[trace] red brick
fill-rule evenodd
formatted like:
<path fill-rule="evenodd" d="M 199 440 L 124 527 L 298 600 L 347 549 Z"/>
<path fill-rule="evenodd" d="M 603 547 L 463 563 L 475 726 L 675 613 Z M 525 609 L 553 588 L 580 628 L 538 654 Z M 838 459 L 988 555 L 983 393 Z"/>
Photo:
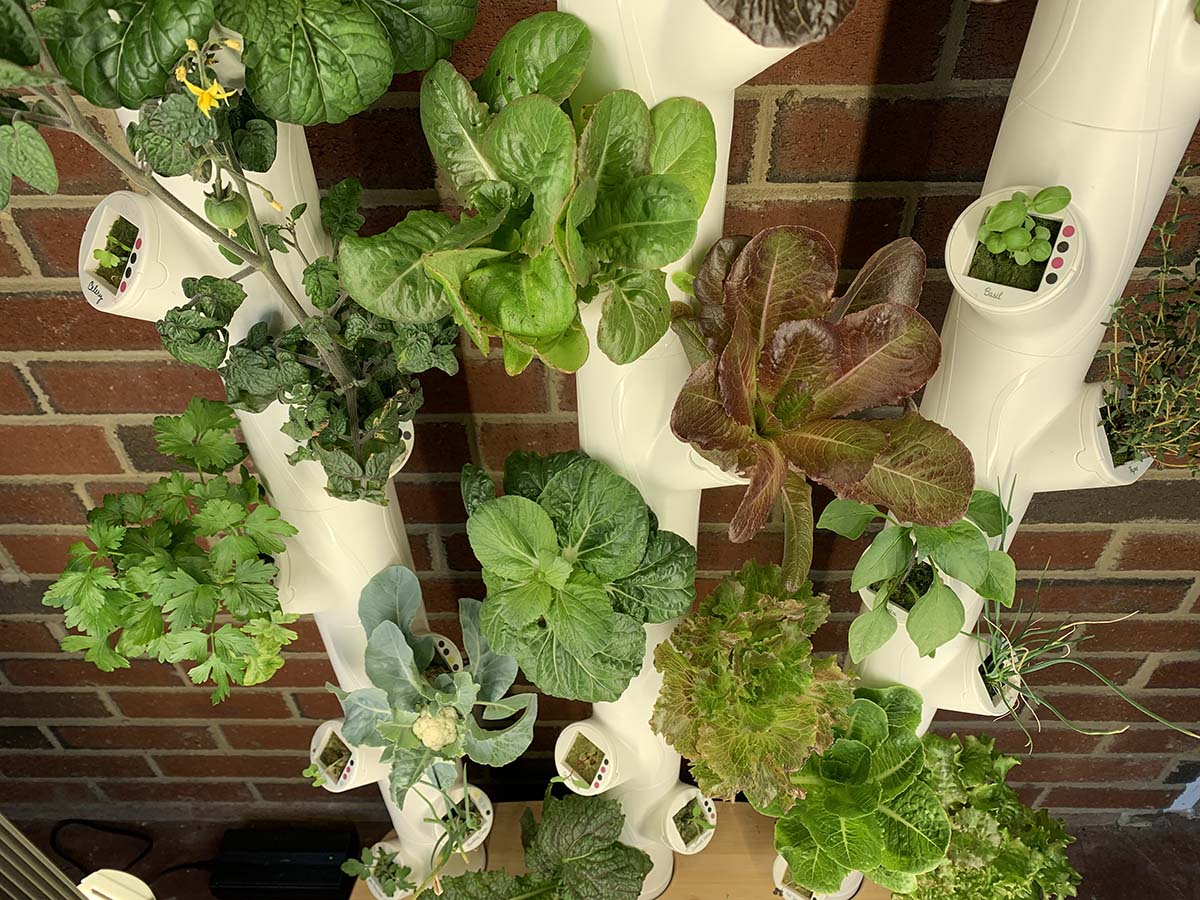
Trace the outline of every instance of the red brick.
<path fill-rule="evenodd" d="M 968 205 L 978 198 L 978 193 L 960 195 L 944 196 L 927 196 L 919 198 L 912 236 L 926 252 L 928 265 L 932 267 L 940 267 L 944 265 L 944 256 L 945 244 L 950 230 L 957 218 Z"/>
<path fill-rule="evenodd" d="M 102 429 L 88 426 L 54 426 L 44 425 L 10 426 L 0 425 L 0 475 L 93 473 L 104 474 L 121 472 L 121 466 L 109 446 Z"/>
<path fill-rule="evenodd" d="M 154 775 L 143 757 L 126 754 L 102 756 L 85 755 L 80 753 L 39 752 L 27 754 L 0 754 L 0 770 L 5 776 L 17 778 L 34 771 L 40 776 L 51 778 L 91 777 L 144 777 Z"/>
<path fill-rule="evenodd" d="M 1035 745 L 1036 755 L 1022 759 L 1019 766 L 1010 771 L 1008 779 L 1013 784 L 1028 783 L 1093 783 L 1147 781 L 1157 780 L 1170 758 L 1140 756 L 1132 758 L 1084 756 L 1064 756 L 1042 755 L 1047 751 L 1037 743 L 1035 734 Z"/>
<path fill-rule="evenodd" d="M 418 209 L 431 209 L 439 212 L 439 204 L 432 203 L 424 205 L 396 205 L 364 206 L 360 210 L 365 220 L 364 224 L 359 230 L 358 234 L 364 237 L 376 235 L 388 230 L 394 225 L 404 220 L 409 213 Z"/>
<path fill-rule="evenodd" d="M 739 569 L 747 560 L 756 560 L 763 563 L 782 560 L 782 534 L 770 531 L 762 532 L 748 542 L 735 544 L 729 541 L 727 529 L 716 532 L 701 532 L 698 536 L 698 570 L 706 572 L 710 571 L 722 573 Z"/>
<path fill-rule="evenodd" d="M 421 533 L 409 533 L 408 538 L 410 552 L 413 558 L 413 571 L 427 571 L 433 567 L 429 549 L 429 536 Z"/>
<path fill-rule="evenodd" d="M 28 274 L 28 270 L 21 261 L 13 247 L 4 235 L 0 232 L 0 277 L 16 277 Z"/>
<path fill-rule="evenodd" d="M 578 408 L 578 402 L 575 376 L 571 374 L 557 372 L 553 373 L 555 381 L 554 389 L 558 411 L 566 412 L 576 412 Z"/>
<path fill-rule="evenodd" d="M 105 673 L 83 658 L 73 659 L 11 659 L 3 662 L 3 672 L 14 685 L 47 686 L 92 686 L 137 685 L 174 686 L 183 684 L 181 677 L 173 666 L 153 660 L 132 660 L 129 668 Z"/>
<path fill-rule="evenodd" d="M 468 36 L 456 44 L 450 57 L 452 63 L 469 78 L 474 78 L 481 73 L 486 62 L 499 39 L 515 24 L 539 12 L 556 10 L 556 4 L 550 0 L 483 0 L 479 4 L 479 10 L 476 25 Z"/>
<path fill-rule="evenodd" d="M 541 365 L 530 365 L 520 376 L 512 377 L 505 375 L 502 359 L 496 357 L 491 359 L 466 361 L 455 376 L 449 376 L 439 371 L 431 371 L 421 377 L 425 403 L 421 411 L 428 413 L 540 413 L 547 410 L 546 368 Z"/>
<path fill-rule="evenodd" d="M 59 651 L 59 642 L 50 632 L 45 625 L 39 622 L 7 621 L 0 621 L 0 649 L 7 653 L 54 653 Z"/>
<path fill-rule="evenodd" d="M 49 351 L 76 350 L 110 350 L 137 349 L 160 350 L 162 345 L 153 323 L 99 312 L 81 295 L 59 295 L 28 294 L 0 296 L 0 316 L 5 322 L 5 328 L 0 333 L 0 348 L 14 350 Z"/>
<path fill-rule="evenodd" d="M 1036 0 L 1010 0 L 1003 3 L 973 3 L 968 6 L 968 16 L 955 67 L 955 77 L 970 79 L 1010 78 L 1015 75 L 1036 4 Z"/>
<path fill-rule="evenodd" d="M 1055 706 L 1063 716 L 1072 721 L 1122 724 L 1126 722 L 1141 723 L 1152 721 L 1115 694 L 1108 692 L 1075 693 L 1057 689 L 1042 691 L 1044 698 Z M 1168 721 L 1183 725 L 1200 722 L 1200 693 L 1186 692 L 1166 692 L 1127 691 L 1130 697 Z"/>
<path fill-rule="evenodd" d="M 224 400 L 225 392 L 218 375 L 195 366 L 174 362 L 87 362 L 38 362 L 31 365 L 31 371 L 48 394 L 54 409 L 70 413 L 113 413 L 138 412 L 179 413 L 195 395 Z"/>
<path fill-rule="evenodd" d="M 700 521 L 707 524 L 712 523 L 728 523 L 739 506 L 745 491 L 745 486 L 731 486 L 705 490 L 702 494 L 700 513 Z"/>
<path fill-rule="evenodd" d="M 1200 690 L 1200 659 L 1161 661 L 1154 670 L 1149 679 L 1146 686 L 1150 688 L 1183 688 L 1195 690 Z"/>
<path fill-rule="evenodd" d="M 293 782 L 261 782 L 253 784 L 265 802 L 288 803 L 292 805 L 328 802 L 329 798 L 321 788 L 315 788 L 304 778 L 297 776 Z M 337 803 L 379 804 L 382 813 L 382 799 L 378 790 L 367 788 L 344 792 L 337 795 Z"/>
<path fill-rule="evenodd" d="M 814 535 L 813 559 L 812 568 L 817 571 L 852 571 L 860 558 L 874 538 L 874 533 L 869 533 L 856 541 L 850 541 L 826 531 L 818 531 Z M 776 562 L 781 561 L 782 556 L 771 558 Z"/>
<path fill-rule="evenodd" d="M 1155 652 L 1194 652 L 1200 644 L 1200 621 L 1163 618 L 1134 617 L 1133 619 L 1109 626 L 1088 626 L 1088 632 L 1094 636 L 1087 641 L 1088 652 L 1124 652 L 1139 651 L 1144 653 Z"/>
<path fill-rule="evenodd" d="M 87 221 L 91 213 L 91 209 L 70 209 L 14 208 L 11 212 L 21 232 L 39 264 L 42 275 L 50 277 L 71 277 L 77 274 L 78 255 L 79 247 Z"/>
<path fill-rule="evenodd" d="M 745 183 L 750 179 L 750 170 L 757 134 L 760 105 L 757 100 L 750 98 L 738 98 L 735 103 L 728 175 L 728 184 Z"/>
<path fill-rule="evenodd" d="M 450 422 L 429 422 L 418 419 L 414 428 L 413 451 L 403 470 L 407 473 L 452 473 L 457 476 L 465 464 L 471 461 L 471 457 L 466 429 L 462 424 Z M 426 397 L 431 396 L 426 388 Z"/>
<path fill-rule="evenodd" d="M 159 750 L 168 749 L 191 750 L 215 749 L 217 745 L 208 727 L 136 725 L 124 723 L 118 726 L 58 726 L 53 729 L 61 743 L 68 748 L 105 750 L 128 749 L 148 749 Z"/>
<path fill-rule="evenodd" d="M 464 533 L 457 533 L 445 536 L 444 551 L 449 568 L 456 571 L 480 571 L 481 567 L 470 546 L 468 536 Z"/>
<path fill-rule="evenodd" d="M 11 556 L 16 564 L 27 574 L 57 575 L 66 567 L 69 547 L 82 539 L 82 535 L 34 534 L 12 534 L 0 536 L 0 543 Z"/>
<path fill-rule="evenodd" d="M 0 781 L 0 803 L 9 804 L 30 804 L 57 805 L 61 808 L 67 808 L 64 803 L 72 806 L 98 800 L 99 796 L 93 787 L 85 782 L 75 781 L 37 781 L 21 779 L 12 781 Z"/>
<path fill-rule="evenodd" d="M 974 181 L 983 177 L 999 128 L 1005 102 L 999 99 L 981 98 L 934 101 L 916 100 L 844 100 L 787 95 L 780 100 L 771 155 L 769 181 L 777 182 L 842 181 L 852 179 L 883 181 L 904 179 L 938 181 Z"/>
<path fill-rule="evenodd" d="M 265 750 L 284 750 L 305 751 L 309 746 L 316 726 L 311 723 L 297 725 L 284 724 L 266 725 L 244 725 L 222 724 L 221 729 L 229 743 L 236 749 Z"/>
<path fill-rule="evenodd" d="M 233 755 L 225 753 L 219 755 L 157 755 L 153 757 L 156 764 L 167 777 L 206 778 L 221 777 L 234 778 L 279 778 L 298 777 L 309 761 L 309 754 L 277 755 Z"/>
<path fill-rule="evenodd" d="M 1050 790 L 1040 805 L 1052 809 L 1075 808 L 1097 808 L 1127 810 L 1162 809 L 1168 806 L 1180 792 L 1178 789 L 1156 788 L 1128 789 L 1108 787 L 1060 787 Z"/>
<path fill-rule="evenodd" d="M 343 713 L 340 703 L 334 695 L 325 691 L 315 691 L 303 693 L 294 693 L 293 697 L 300 711 L 302 717 L 307 719 L 322 720 L 340 718 Z"/>
<path fill-rule="evenodd" d="M 1200 199 L 1188 196 L 1183 198 L 1179 205 L 1181 219 L 1178 231 L 1172 239 L 1171 246 L 1177 264 L 1183 261 L 1193 259 L 1200 250 L 1200 224 L 1195 220 L 1200 212 Z M 1157 234 L 1152 230 L 1148 235 L 1137 264 L 1144 266 L 1157 266 L 1161 259 L 1161 251 L 1155 249 Z M 1177 196 L 1170 192 L 1164 199 L 1155 221 L 1160 224 L 1165 223 L 1174 212 Z"/>
<path fill-rule="evenodd" d="M 1076 654 L 1072 656 L 1090 665 L 1118 686 L 1125 686 L 1140 669 L 1145 660 L 1145 656 L 1092 656 Z M 1031 676 L 1030 683 L 1037 687 L 1053 685 L 1079 685 L 1090 686 L 1100 684 L 1094 676 L 1079 666 L 1067 665 L 1057 665 L 1038 672 Z M 1085 645 L 1085 649 L 1091 649 L 1090 643 Z"/>
<path fill-rule="evenodd" d="M 93 481 L 86 483 L 85 488 L 92 503 L 97 506 L 103 505 L 104 496 L 115 494 L 143 494 L 150 485 L 148 482 L 104 481 Z"/>
<path fill-rule="evenodd" d="M 1072 730 L 1049 723 L 1043 723 L 1041 729 L 1036 722 L 1027 722 L 1030 737 L 1026 736 L 1012 719 L 1007 717 L 996 720 L 943 710 L 936 715 L 931 730 L 943 735 L 955 733 L 960 735 L 975 734 L 981 737 L 993 737 L 996 741 L 997 750 L 1016 757 L 1023 762 L 1030 758 L 1029 741 L 1032 737 L 1032 752 L 1036 754 L 1049 753 L 1092 754 L 1104 738 L 1100 736 L 1080 734 Z"/>
<path fill-rule="evenodd" d="M 726 234 L 754 234 L 767 227 L 783 224 L 803 225 L 824 232 L 838 252 L 841 266 L 853 268 L 860 266 L 879 248 L 900 236 L 900 227 L 904 210 L 904 201 L 893 198 L 869 198 L 854 200 L 789 201 L 783 200 L 731 205 L 727 210 L 724 229 Z"/>
<path fill-rule="evenodd" d="M 278 719 L 290 717 L 291 713 L 280 694 L 261 691 L 253 692 L 245 688 L 234 687 L 230 698 L 214 706 L 210 700 L 211 687 L 195 686 L 190 688 L 165 691 L 111 691 L 110 695 L 124 715 L 133 718 L 198 718 L 215 720 L 228 719 Z"/>
<path fill-rule="evenodd" d="M 308 143 L 319 185 L 326 188 L 347 177 L 357 177 L 366 189 L 424 189 L 433 187 L 434 177 L 433 160 L 421 130 L 418 108 L 368 110 L 337 125 L 318 125 L 307 130 Z M 404 160 L 402 165 L 379 165 L 382 159 Z"/>
<path fill-rule="evenodd" d="M 1017 532 L 1009 551 L 1020 570 L 1041 570 L 1049 563 L 1050 569 L 1091 569 L 1111 538 L 1111 531 L 1055 532 L 1035 532 L 1025 528 Z"/>
<path fill-rule="evenodd" d="M 0 692 L 0 718 L 36 719 L 44 723 L 53 720 L 83 718 L 87 719 L 106 718 L 111 714 L 94 692 L 66 692 L 34 691 L 26 689 L 5 689 Z"/>
<path fill-rule="evenodd" d="M 0 522 L 26 524 L 78 524 L 84 521 L 84 506 L 70 486 L 61 484 L 0 484 Z"/>
<path fill-rule="evenodd" d="M 284 649 L 284 653 L 313 652 L 324 652 L 325 647 L 315 622 L 311 618 L 305 617 L 287 627 L 297 633 L 297 639 L 290 644 Z"/>
<path fill-rule="evenodd" d="M 459 483 L 455 480 L 450 482 L 397 482 L 396 487 L 401 509 L 407 523 L 459 523 L 465 521 L 466 516 L 462 501 Z"/>
<path fill-rule="evenodd" d="M 1195 570 L 1200 556 L 1200 534 L 1169 532 L 1157 533 L 1131 533 L 1125 539 L 1120 549 L 1118 567 L 1124 570 Z"/>
<path fill-rule="evenodd" d="M 0 366 L 0 414 L 11 414 L 15 415 L 34 414 L 39 411 L 34 395 L 20 373 L 15 366 L 4 364 Z"/>
<path fill-rule="evenodd" d="M 1110 754 L 1130 754 L 1149 753 L 1167 754 L 1196 753 L 1197 744 L 1195 739 L 1153 722 L 1143 726 L 1136 726 L 1112 738 L 1106 752 Z"/>
<path fill-rule="evenodd" d="M 814 635 L 812 639 L 814 651 L 824 654 L 844 654 L 848 646 L 848 635 L 851 622 L 847 620 L 826 622 Z"/>
<path fill-rule="evenodd" d="M 835 32 L 824 40 L 799 49 L 751 80 L 751 84 L 901 84 L 926 82 L 935 76 L 951 4 L 950 0 L 929 0 L 916 4 L 895 0 L 860 0 Z"/>
<path fill-rule="evenodd" d="M 111 781 L 103 783 L 103 791 L 111 800 L 119 802 L 157 803 L 187 802 L 192 803 L 223 803 L 250 802 L 253 798 L 248 788 L 240 781 L 190 783 L 152 779 L 148 780 L 121 782 Z"/>
<path fill-rule="evenodd" d="M 499 423 L 483 422 L 480 427 L 480 441 L 484 467 L 494 471 L 502 470 L 505 458 L 512 452 L 518 450 L 532 450 L 541 453 L 550 453 L 578 448 L 578 435 L 576 425 L 569 423 Z"/>
<path fill-rule="evenodd" d="M 941 281 L 927 280 L 923 287 L 919 304 L 919 309 L 922 315 L 935 329 L 940 331 L 943 325 L 953 293 L 953 289 L 949 282 Z"/>
<path fill-rule="evenodd" d="M 1102 581 L 1055 579 L 1048 578 L 1042 584 L 1038 601 L 1038 609 L 1045 613 L 1060 612 L 1076 613 L 1086 610 L 1090 616 L 1095 613 L 1123 613 L 1139 610 L 1142 614 L 1172 612 L 1180 607 L 1192 586 L 1191 579 L 1174 581 L 1137 579 Z M 1018 595 L 1027 602 L 1031 602 L 1038 582 L 1031 579 L 1019 582 Z"/>
<path fill-rule="evenodd" d="M 460 576 L 423 578 L 421 582 L 424 602 L 428 612 L 432 614 L 444 614 L 452 617 L 451 621 L 456 621 L 458 609 L 458 599 L 462 597 L 472 597 L 480 599 L 484 597 L 485 589 L 480 579 Z M 443 625 L 439 625 L 439 630 L 458 641 L 457 636 L 446 629 Z"/>
<path fill-rule="evenodd" d="M 290 656 L 285 659 L 285 665 L 273 675 L 269 683 L 271 688 L 300 687 L 323 687 L 328 682 L 336 683 L 336 678 L 328 658 L 323 656 L 319 658 L 312 659 Z"/>

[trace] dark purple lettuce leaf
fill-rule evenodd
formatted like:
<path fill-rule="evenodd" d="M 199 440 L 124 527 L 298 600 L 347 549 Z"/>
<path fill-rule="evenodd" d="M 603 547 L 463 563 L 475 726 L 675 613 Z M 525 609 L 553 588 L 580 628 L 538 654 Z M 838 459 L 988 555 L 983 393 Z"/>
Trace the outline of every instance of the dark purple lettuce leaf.
<path fill-rule="evenodd" d="M 730 522 L 729 529 L 730 540 L 736 543 L 748 541 L 762 530 L 766 524 L 776 499 L 779 495 L 788 472 L 787 462 L 777 447 L 768 442 L 759 442 L 756 447 L 756 459 L 749 473 L 749 484 L 738 508 Z"/>
<path fill-rule="evenodd" d="M 747 316 L 739 312 L 728 344 L 718 359 L 718 390 L 726 413 L 739 425 L 750 426 L 754 424 L 753 407 L 755 396 L 755 375 L 758 359 L 759 349 L 751 334 L 751 327 Z"/>
<path fill-rule="evenodd" d="M 708 0 L 709 5 L 719 14 L 756 43 L 770 47 L 799 47 L 822 40 L 834 31 L 855 5 L 855 0 Z"/>
<path fill-rule="evenodd" d="M 861 268 L 849 288 L 838 301 L 830 315 L 830 321 L 839 321 L 843 315 L 881 303 L 899 303 L 916 308 L 919 302 L 926 272 L 926 256 L 920 246 L 910 238 L 903 238 L 892 242 L 874 253 Z"/>
<path fill-rule="evenodd" d="M 758 439 L 754 429 L 731 420 L 724 409 L 718 387 L 717 370 L 718 360 L 714 357 L 696 369 L 685 383 L 672 410 L 671 425 L 673 431 L 680 440 L 694 444 L 702 450 L 738 453 L 752 447 Z"/>
<path fill-rule="evenodd" d="M 783 322 L 774 332 L 761 351 L 758 372 L 759 392 L 773 399 L 788 383 L 802 384 L 812 394 L 836 380 L 840 372 L 840 341 L 836 327 L 820 319 L 807 319 Z"/>

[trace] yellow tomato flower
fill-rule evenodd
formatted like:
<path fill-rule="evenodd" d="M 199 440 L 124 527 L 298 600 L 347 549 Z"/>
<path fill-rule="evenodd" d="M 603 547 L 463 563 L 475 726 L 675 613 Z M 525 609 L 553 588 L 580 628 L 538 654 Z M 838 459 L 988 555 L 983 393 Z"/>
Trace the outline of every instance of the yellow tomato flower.
<path fill-rule="evenodd" d="M 184 83 L 187 81 L 187 70 L 184 65 L 180 65 L 175 70 L 175 77 L 179 82 Z"/>
<path fill-rule="evenodd" d="M 234 92 L 225 90 L 215 78 L 208 87 L 203 89 L 187 81 L 184 82 L 190 92 L 196 96 L 198 106 L 205 117 L 210 117 L 210 109 L 218 107 L 220 101 L 232 96 Z"/>
<path fill-rule="evenodd" d="M 194 52 L 198 51 L 199 48 L 197 43 L 194 39 L 188 38 L 186 41 L 186 46 L 189 51 Z"/>
<path fill-rule="evenodd" d="M 241 42 L 235 39 L 225 39 L 224 44 L 229 48 L 236 51 L 240 51 L 242 48 Z"/>

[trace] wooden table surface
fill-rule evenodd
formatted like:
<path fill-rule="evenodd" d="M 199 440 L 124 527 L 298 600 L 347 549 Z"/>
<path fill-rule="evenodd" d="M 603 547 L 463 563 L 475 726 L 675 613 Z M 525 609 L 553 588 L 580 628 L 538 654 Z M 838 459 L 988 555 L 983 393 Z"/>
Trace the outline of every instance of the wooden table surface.
<path fill-rule="evenodd" d="M 718 802 L 718 828 L 706 850 L 692 856 L 677 855 L 674 877 L 668 889 L 662 896 L 663 900 L 770 900 L 774 895 L 771 867 L 775 856 L 773 844 L 773 820 L 759 815 L 748 804 Z M 489 869 L 505 869 L 516 874 L 524 871 L 519 822 L 523 809 L 529 805 L 540 818 L 540 803 L 497 803 L 495 822 L 487 842 Z M 888 900 L 888 891 L 866 881 L 854 900 Z M 350 900 L 373 900 L 365 884 L 358 883 Z"/>

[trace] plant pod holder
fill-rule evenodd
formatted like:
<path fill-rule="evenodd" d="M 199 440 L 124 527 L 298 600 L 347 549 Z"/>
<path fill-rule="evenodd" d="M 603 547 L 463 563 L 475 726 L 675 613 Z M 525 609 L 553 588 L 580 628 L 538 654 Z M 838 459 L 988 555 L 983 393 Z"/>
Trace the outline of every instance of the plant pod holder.
<path fill-rule="evenodd" d="M 615 88 L 637 91 L 650 107 L 671 97 L 686 96 L 703 102 L 712 114 L 716 132 L 716 175 L 692 251 L 668 269 L 694 269 L 709 246 L 721 236 L 736 87 L 792 51 L 758 46 L 713 11 L 704 0 L 559 0 L 558 9 L 577 15 L 589 26 L 593 39 L 592 57 L 572 103 L 589 104 Z M 702 489 L 746 482 L 713 466 L 672 435 L 669 424 L 671 408 L 691 368 L 679 340 L 670 331 L 638 361 L 618 367 L 596 348 L 601 303 L 592 302 L 580 310 L 593 350 L 577 376 L 580 446 L 636 485 L 664 528 L 696 543 Z M 630 750 L 619 758 L 621 780 L 607 791 L 623 805 L 626 821 L 621 840 L 648 853 L 654 864 L 641 893 L 643 900 L 659 896 L 669 884 L 675 860 L 654 812 L 678 787 L 680 757 L 648 724 L 663 680 L 653 664 L 653 649 L 670 635 L 674 622 L 646 626 L 647 649 L 641 670 L 618 701 L 595 704 L 591 722 L 606 733 L 616 735 Z M 556 760 L 566 755 L 570 746 L 560 737 Z"/>
<path fill-rule="evenodd" d="M 286 459 L 298 445 L 280 431 L 289 413 L 278 401 L 259 413 L 238 412 L 243 434 L 272 505 L 299 530 L 280 557 L 279 596 L 284 612 L 313 615 L 339 683 L 346 692 L 371 686 L 363 665 L 367 639 L 358 617 L 358 594 L 374 575 L 390 565 L 414 565 L 393 483 L 387 486 L 388 505 L 338 500 L 325 492 L 326 476 L 318 462 L 305 461 L 293 466 Z M 161 319 L 169 309 L 187 302 L 179 285 L 184 277 L 208 274 L 228 278 L 243 268 L 225 260 L 215 245 L 154 198 L 121 191 L 104 198 L 90 217 L 79 251 L 79 272 L 84 295 L 102 312 L 149 321 Z M 297 243 L 309 259 L 329 254 L 332 248 L 319 223 L 319 193 L 302 127 L 278 123 L 276 161 L 268 172 L 256 176 L 256 181 L 289 206 L 306 202 L 307 210 L 296 226 Z M 364 769 L 381 774 L 380 786 L 413 876 L 422 879 L 429 871 L 428 857 L 441 830 L 426 821 L 430 810 L 413 789 L 402 809 L 391 800 L 385 765 L 380 773 L 363 757 Z M 274 330 L 292 324 L 284 305 L 262 275 L 255 273 L 240 280 L 248 295 L 229 326 L 230 343 L 242 340 L 255 322 L 268 321 Z M 132 255 L 119 283 L 113 286 L 97 275 L 93 251 L 102 248 L 118 215 L 138 229 Z M 192 210 L 202 217 L 206 185 L 183 176 L 158 180 Z M 301 254 L 276 255 L 276 266 L 296 297 L 304 298 Z M 261 222 L 281 224 L 284 218 L 254 190 L 252 200 Z M 408 450 L 394 467 L 397 472 L 411 453 L 412 424 L 401 423 Z M 138 112 L 117 110 L 122 127 L 137 119 Z M 428 630 L 423 610 L 413 622 L 415 630 Z"/>
<path fill-rule="evenodd" d="M 661 841 L 676 853 L 687 855 L 697 854 L 706 848 L 714 836 L 717 823 L 717 814 L 716 807 L 712 799 L 704 795 L 698 788 L 680 784 L 667 796 L 653 813 Z M 689 840 L 681 833 L 675 817 L 692 804 L 698 804 L 709 827 Z"/>
<path fill-rule="evenodd" d="M 951 429 L 974 454 L 977 486 L 1011 499 L 1009 541 L 1035 492 L 1131 484 L 1149 467 L 1148 459 L 1115 468 L 1100 422 L 1103 386 L 1084 383 L 1116 301 L 1122 292 L 1200 118 L 1200 30 L 1191 4 L 1174 0 L 1042 0 L 1038 4 L 980 198 L 959 217 L 946 242 L 946 267 L 955 290 L 942 331 L 942 364 L 925 389 L 921 414 Z M 992 284 L 969 275 L 979 223 L 989 207 L 1020 189 L 1033 196 L 1040 187 L 1062 184 L 1073 192 L 1069 207 L 1049 217 L 1061 222 L 1043 276 L 1034 292 Z M 954 710 L 980 699 L 974 687 L 941 683 L 976 670 L 979 653 L 970 640 L 940 647 L 934 660 L 944 673 L 936 687 L 921 675 L 926 667 L 887 645 L 867 660 L 863 668 L 866 683 L 907 683 L 924 693 L 926 723 L 943 703 Z M 968 612 L 965 630 L 971 631 L 982 605 L 968 593 L 960 593 Z"/>
<path fill-rule="evenodd" d="M 783 900 L 850 900 L 857 895 L 864 881 L 863 873 L 855 871 L 850 872 L 843 881 L 838 891 L 830 894 L 814 894 L 808 891 L 799 891 L 786 883 L 788 872 L 788 864 L 782 856 L 776 855 L 773 865 L 773 877 L 776 890 Z"/>
<path fill-rule="evenodd" d="M 388 766 L 381 761 L 383 747 L 365 747 L 352 744 L 345 737 L 342 731 L 344 720 L 339 718 L 323 722 L 315 731 L 310 744 L 310 762 L 319 768 L 324 777 L 323 788 L 332 793 L 340 793 L 388 778 Z M 336 750 L 339 746 L 349 753 L 349 758 L 340 769 L 333 769 L 324 761 L 331 746 Z"/>

